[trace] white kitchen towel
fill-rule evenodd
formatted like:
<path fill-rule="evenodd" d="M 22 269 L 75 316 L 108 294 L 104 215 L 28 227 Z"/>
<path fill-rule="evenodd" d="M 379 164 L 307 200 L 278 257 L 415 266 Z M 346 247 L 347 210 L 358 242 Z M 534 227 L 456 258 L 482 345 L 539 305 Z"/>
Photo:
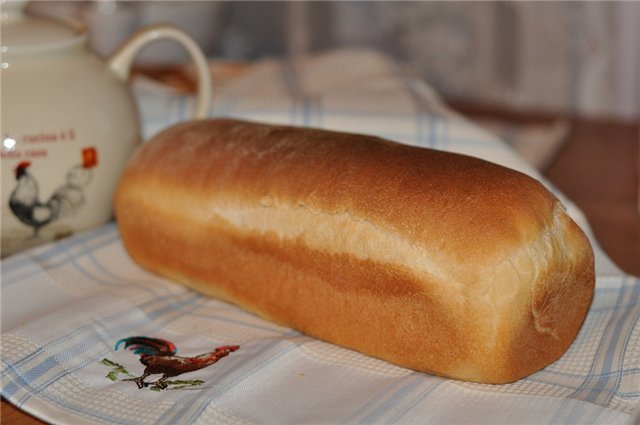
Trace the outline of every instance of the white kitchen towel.
<path fill-rule="evenodd" d="M 156 424 L 370 424 L 374 423 L 485 424 L 521 424 L 630 423 L 640 401 L 640 280 L 618 271 L 598 246 L 581 212 L 502 142 L 448 110 L 426 84 L 408 76 L 386 58 L 369 51 L 339 52 L 316 56 L 294 65 L 276 61 L 259 62 L 232 83 L 216 89 L 211 116 L 228 116 L 373 134 L 412 144 L 474 155 L 520 170 L 540 179 L 568 203 L 571 213 L 592 238 L 597 260 L 597 286 L 595 298 L 581 332 L 564 357 L 541 371 L 510 385 L 485 385 L 450 380 L 408 370 L 312 338 L 261 319 L 237 307 L 201 295 L 140 269 L 125 253 L 115 223 L 10 257 L 2 261 L 2 397 L 24 410 L 51 423 Z M 144 372 L 139 355 L 125 348 L 122 339 L 136 336 L 161 338 L 176 345 L 179 356 L 190 357 L 214 351 L 216 347 L 236 345 L 240 347 L 210 366 L 169 379 L 166 390 L 154 384 L 140 388 L 133 379 Z M 146 81 L 135 83 L 147 135 L 188 116 L 192 99 Z"/>

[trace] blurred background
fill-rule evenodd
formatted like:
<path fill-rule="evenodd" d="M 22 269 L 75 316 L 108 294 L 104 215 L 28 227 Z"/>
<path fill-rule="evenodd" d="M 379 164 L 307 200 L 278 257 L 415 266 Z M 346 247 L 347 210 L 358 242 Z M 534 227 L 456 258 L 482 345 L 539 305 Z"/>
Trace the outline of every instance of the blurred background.
<path fill-rule="evenodd" d="M 90 2 L 68 1 L 35 1 L 30 8 L 38 13 L 78 17 L 85 21 L 93 35 L 93 45 L 100 54 L 107 55 L 136 28 L 155 22 L 174 22 L 190 32 L 210 58 L 240 61 L 305 54 L 347 46 L 363 46 L 375 48 L 410 66 L 443 95 L 459 101 L 499 105 L 522 110 L 566 113 L 634 120 L 640 113 L 640 3 L 632 2 L 390 2 L 346 1 L 342 2 L 230 1 L 126 1 L 103 0 Z M 140 62 L 160 64 L 188 60 L 178 47 L 165 44 L 150 47 L 141 57 Z"/>
<path fill-rule="evenodd" d="M 381 52 L 428 83 L 454 109 L 497 134 L 523 154 L 584 211 L 605 249 L 625 271 L 640 275 L 640 207 L 638 183 L 640 166 L 640 1 L 506 2 L 450 2 L 342 1 L 338 2 L 270 1 L 51 1 L 31 2 L 32 13 L 54 16 L 73 16 L 85 22 L 91 33 L 91 45 L 100 56 L 107 56 L 138 27 L 159 22 L 174 23 L 193 35 L 212 62 L 242 64 L 273 58 L 293 60 L 338 48 L 353 47 L 369 48 Z M 136 64 L 142 70 L 171 69 L 188 62 L 186 54 L 168 41 L 147 47 Z"/>

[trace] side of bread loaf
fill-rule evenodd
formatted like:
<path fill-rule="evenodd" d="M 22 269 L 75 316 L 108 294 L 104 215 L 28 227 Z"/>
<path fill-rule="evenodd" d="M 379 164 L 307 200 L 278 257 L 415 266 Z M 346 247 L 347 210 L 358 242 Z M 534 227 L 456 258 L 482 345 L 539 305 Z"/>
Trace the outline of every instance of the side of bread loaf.
<path fill-rule="evenodd" d="M 472 157 L 407 146 L 368 136 L 218 119 L 181 123 L 162 132 L 135 153 L 124 173 L 115 198 L 116 217 L 124 244 L 131 257 L 145 268 L 210 295 L 233 302 L 261 316 L 314 336 L 412 369 L 458 379 L 492 383 L 511 382 L 536 371 L 558 359 L 568 348 L 581 326 L 592 299 L 594 284 L 594 260 L 589 242 L 577 225 L 567 216 L 561 203 L 539 182 L 518 172 Z"/>

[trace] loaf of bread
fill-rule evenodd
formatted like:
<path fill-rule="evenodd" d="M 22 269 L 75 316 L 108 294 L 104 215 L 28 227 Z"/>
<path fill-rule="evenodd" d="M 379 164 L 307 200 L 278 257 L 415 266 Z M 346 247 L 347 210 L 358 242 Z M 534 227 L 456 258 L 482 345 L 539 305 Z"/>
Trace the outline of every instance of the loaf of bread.
<path fill-rule="evenodd" d="M 369 136 L 221 119 L 211 119 L 178 124 L 164 131 L 139 148 L 124 171 L 115 199 L 116 216 L 123 243 L 131 257 L 144 268 L 208 295 L 230 301 L 258 315 L 314 337 L 412 369 L 451 378 L 487 383 L 504 383 L 518 380 L 552 363 L 565 353 L 579 330 L 590 305 L 594 288 L 594 258 L 588 239 L 566 213 L 561 203 L 538 181 L 523 174 L 477 158 L 400 144 Z"/>

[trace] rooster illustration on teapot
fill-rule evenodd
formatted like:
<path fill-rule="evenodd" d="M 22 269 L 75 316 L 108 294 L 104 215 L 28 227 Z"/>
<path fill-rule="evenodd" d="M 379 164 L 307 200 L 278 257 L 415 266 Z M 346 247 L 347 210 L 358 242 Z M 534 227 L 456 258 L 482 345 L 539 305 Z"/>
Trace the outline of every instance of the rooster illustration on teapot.
<path fill-rule="evenodd" d="M 38 180 L 28 171 L 32 164 L 28 161 L 23 161 L 17 164 L 15 171 L 16 184 L 9 198 L 9 208 L 18 220 L 33 229 L 33 238 L 37 238 L 41 228 L 60 219 L 74 216 L 85 202 L 85 189 L 93 179 L 93 169 L 97 164 L 97 156 L 94 147 L 82 150 L 83 162 L 73 166 L 67 171 L 64 182 L 45 200 L 41 200 Z"/>

